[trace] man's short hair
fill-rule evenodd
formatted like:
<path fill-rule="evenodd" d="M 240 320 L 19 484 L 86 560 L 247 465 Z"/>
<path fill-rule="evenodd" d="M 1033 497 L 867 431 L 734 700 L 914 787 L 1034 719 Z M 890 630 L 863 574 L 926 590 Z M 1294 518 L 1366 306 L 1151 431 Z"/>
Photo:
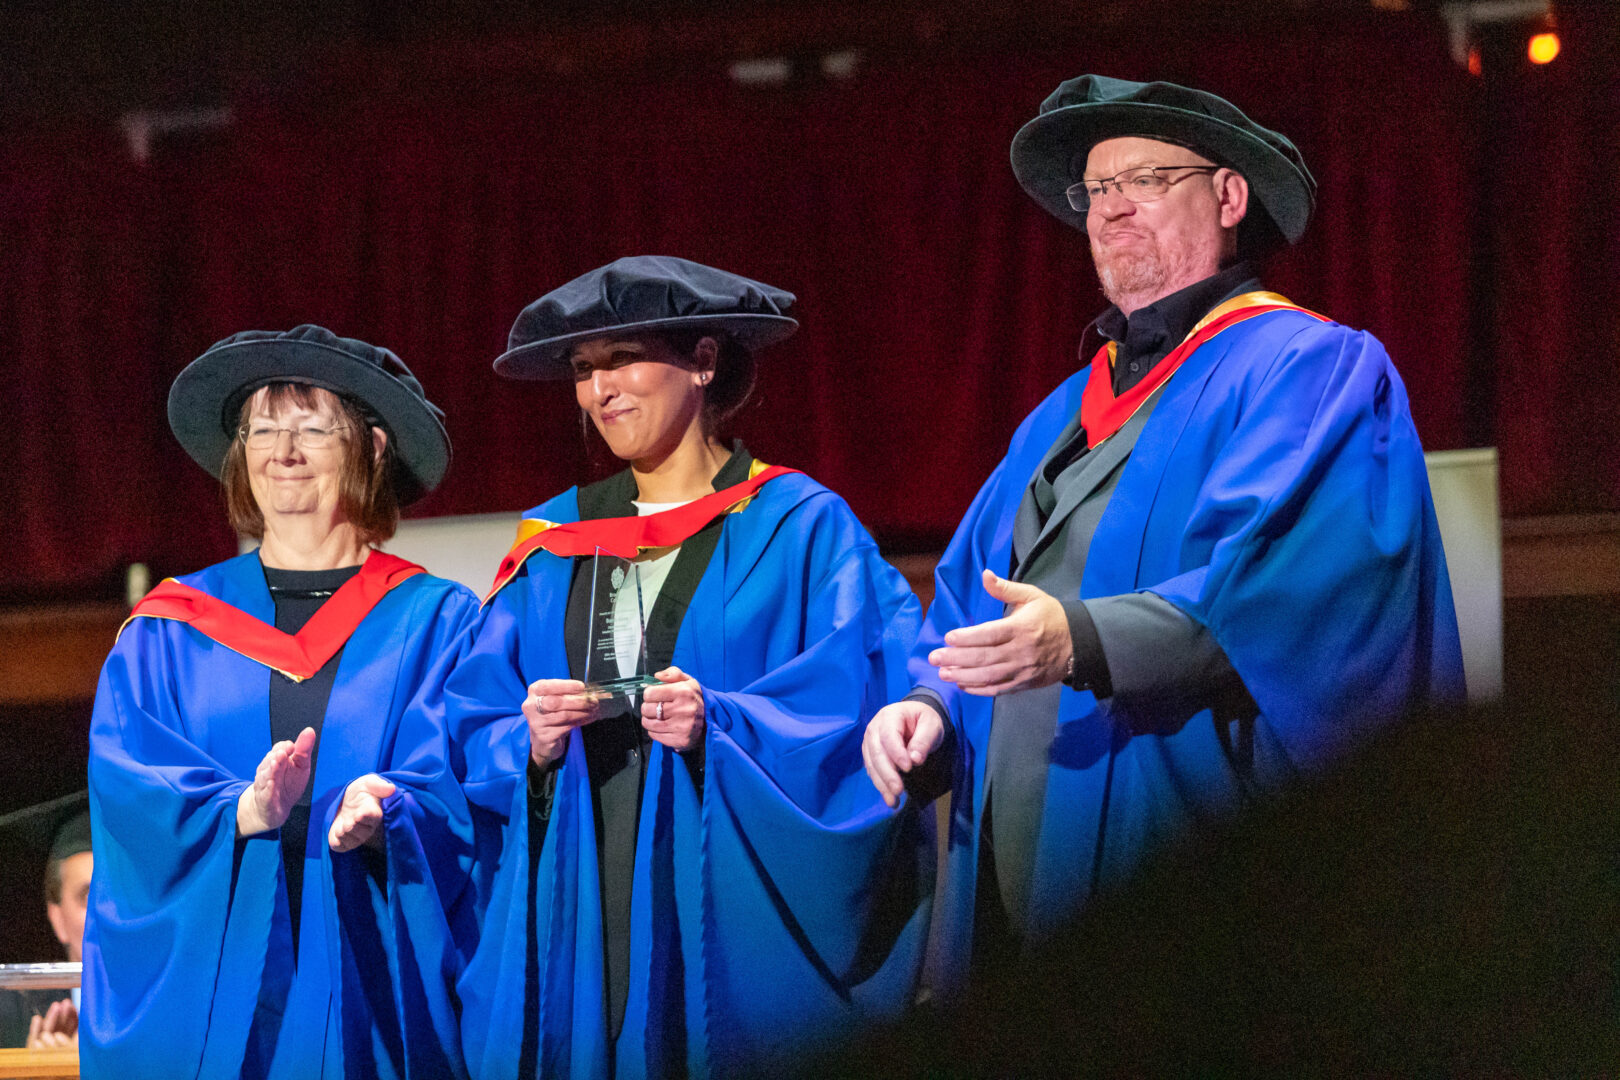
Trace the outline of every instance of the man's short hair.
<path fill-rule="evenodd" d="M 61 904 L 63 883 L 60 866 L 65 859 L 91 850 L 90 816 L 87 808 L 66 818 L 52 835 L 44 875 L 44 893 L 47 904 Z"/>

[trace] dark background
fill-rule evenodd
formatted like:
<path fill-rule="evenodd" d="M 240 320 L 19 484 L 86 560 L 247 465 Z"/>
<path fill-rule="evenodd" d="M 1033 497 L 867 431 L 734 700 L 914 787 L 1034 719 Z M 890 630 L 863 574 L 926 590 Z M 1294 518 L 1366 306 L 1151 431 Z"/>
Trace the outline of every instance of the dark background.
<path fill-rule="evenodd" d="M 1522 633 L 1510 637 L 1506 660 L 1509 703 L 1458 714 L 1413 717 L 1387 731 L 1332 775 L 1192 836 L 1145 867 L 1137 879 L 1091 906 L 1075 926 L 1032 955 L 991 967 L 954 1008 L 917 1010 L 904 1025 L 801 1075 L 862 1080 L 1079 1077 L 1506 1077 L 1613 1076 L 1620 1070 L 1620 835 L 1620 676 L 1612 661 L 1620 617 L 1588 598 L 1565 598 L 1517 613 Z"/>
<path fill-rule="evenodd" d="M 1426 448 L 1499 446 L 1504 515 L 1597 514 L 1620 511 L 1620 76 L 1617 4 L 1582 0 L 1557 5 L 1564 54 L 1544 68 L 1524 60 L 1524 22 L 1479 30 L 1480 75 L 1454 62 L 1437 2 L 1390 0 L 817 3 L 387 2 L 199 5 L 155 0 L 37 0 L 0 6 L 0 605 L 119 598 L 126 565 L 145 561 L 157 576 L 194 569 L 234 552 L 214 484 L 172 441 L 163 406 L 173 375 L 217 338 L 311 321 L 397 350 L 444 409 L 457 456 L 444 487 L 412 514 L 520 511 L 605 465 L 586 449 L 567 387 L 499 381 L 489 369 L 518 310 L 546 290 L 620 255 L 664 252 L 713 263 L 795 291 L 802 332 L 762 358 L 760 392 L 738 429 L 762 459 L 798 466 L 843 493 L 890 552 L 938 551 L 1023 415 L 1077 365 L 1078 331 L 1102 307 L 1083 240 L 1026 199 L 1006 163 L 1010 138 L 1060 80 L 1086 72 L 1183 82 L 1219 92 L 1299 144 L 1321 186 L 1318 214 L 1302 245 L 1273 259 L 1267 283 L 1302 304 L 1379 335 L 1402 371 Z M 1612 597 L 1509 600 L 1507 700 L 1541 702 L 1578 683 L 1605 701 L 1620 637 Z M 89 702 L 0 708 L 0 811 L 81 786 Z M 20 913 L 5 960 L 53 955 L 43 924 L 27 939 L 39 885 L 26 876 L 0 898 Z M 730 75 L 736 60 L 785 58 L 785 83 L 747 86 Z M 165 132 L 165 120 L 225 110 L 228 123 Z M 143 116 L 154 125 L 140 160 L 128 132 Z M 827 59 L 854 50 L 852 74 L 827 74 Z"/>
<path fill-rule="evenodd" d="M 1379 335 L 1403 372 L 1426 447 L 1499 446 L 1506 515 L 1620 509 L 1617 335 L 1620 331 L 1620 78 L 1612 4 L 1559 5 L 1565 55 L 1544 68 L 1525 62 L 1523 24 L 1482 33 L 1483 76 L 1471 76 L 1448 56 L 1445 22 L 1429 7 L 1390 12 L 1359 3 L 958 5 L 675 5 L 184 5 L 144 2 L 17 5 L 4 45 L 6 136 L 0 144 L 0 396 L 8 417 L 0 462 L 0 598 L 77 597 L 113 589 L 131 561 L 171 574 L 205 565 L 234 549 L 212 482 L 172 441 L 162 408 L 172 376 L 217 338 L 311 321 L 395 349 L 445 409 L 457 457 L 444 487 L 415 514 L 521 510 L 579 479 L 585 450 L 567 387 L 505 383 L 489 370 L 520 307 L 569 278 L 626 253 L 671 253 L 715 263 L 796 291 L 802 333 L 764 358 L 759 401 L 739 427 L 761 458 L 797 465 L 844 494 L 889 550 L 939 550 L 1022 415 L 1076 365 L 1077 332 L 1101 307 L 1083 237 L 1050 218 L 1020 191 L 1006 162 L 1009 139 L 1059 80 L 1090 70 L 1215 89 L 1298 142 L 1321 184 L 1319 213 L 1302 246 L 1274 259 L 1268 282 L 1297 301 Z M 135 161 L 121 122 L 131 115 L 229 109 L 225 127 L 151 134 L 147 161 Z M 784 86 L 742 86 L 727 74 L 736 58 L 785 56 L 795 72 Z M 822 58 L 853 47 L 861 55 L 850 78 L 822 75 Z"/>

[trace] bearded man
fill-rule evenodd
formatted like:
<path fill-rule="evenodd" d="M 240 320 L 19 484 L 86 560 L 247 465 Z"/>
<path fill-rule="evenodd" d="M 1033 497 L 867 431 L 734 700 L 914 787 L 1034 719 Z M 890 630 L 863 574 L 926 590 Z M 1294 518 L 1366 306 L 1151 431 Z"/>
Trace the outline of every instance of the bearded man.
<path fill-rule="evenodd" d="M 1263 290 L 1253 260 L 1305 232 L 1316 185 L 1294 145 L 1217 96 L 1179 86 L 1084 76 L 1062 84 L 1012 142 L 1012 166 L 1022 185 L 1048 211 L 1086 233 L 1109 308 L 1094 322 L 1107 344 L 1027 417 L 961 523 L 936 572 L 936 594 L 911 663 L 914 692 L 875 715 L 863 741 L 867 772 L 890 803 L 952 789 L 947 894 L 938 915 L 935 985 L 958 985 L 971 956 L 1004 955 L 1038 941 L 1187 826 L 1234 811 L 1261 792 L 1328 763 L 1380 725 L 1425 702 L 1460 700 L 1464 689 L 1456 620 L 1422 453 L 1400 379 L 1379 342 Z"/>

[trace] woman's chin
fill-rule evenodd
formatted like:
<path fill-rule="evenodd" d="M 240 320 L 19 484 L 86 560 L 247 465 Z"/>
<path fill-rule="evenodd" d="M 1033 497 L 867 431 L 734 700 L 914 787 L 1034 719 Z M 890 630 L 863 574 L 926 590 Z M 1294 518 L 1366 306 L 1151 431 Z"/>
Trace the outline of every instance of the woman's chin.
<path fill-rule="evenodd" d="M 639 441 L 620 437 L 616 438 L 604 434 L 604 440 L 611 452 L 619 459 L 623 461 L 633 461 L 641 457 L 644 451 Z"/>
<path fill-rule="evenodd" d="M 288 524 L 308 522 L 320 514 L 321 508 L 316 500 L 304 500 L 287 499 L 275 501 L 267 511 L 261 503 L 261 512 L 268 526 L 279 521 Z"/>

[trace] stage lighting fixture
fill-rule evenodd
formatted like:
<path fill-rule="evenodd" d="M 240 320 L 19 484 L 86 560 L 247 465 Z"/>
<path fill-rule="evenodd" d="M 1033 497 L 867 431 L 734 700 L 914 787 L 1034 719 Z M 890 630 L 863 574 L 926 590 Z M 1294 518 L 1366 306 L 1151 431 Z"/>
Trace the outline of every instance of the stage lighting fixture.
<path fill-rule="evenodd" d="M 1501 27 L 1509 34 L 1527 32 L 1532 35 L 1529 39 L 1529 56 L 1533 63 L 1544 64 L 1556 56 L 1559 48 L 1552 0 L 1453 0 L 1440 6 L 1440 15 L 1447 24 L 1452 55 L 1455 61 L 1474 75 L 1482 74 L 1480 31 L 1493 26 Z"/>

